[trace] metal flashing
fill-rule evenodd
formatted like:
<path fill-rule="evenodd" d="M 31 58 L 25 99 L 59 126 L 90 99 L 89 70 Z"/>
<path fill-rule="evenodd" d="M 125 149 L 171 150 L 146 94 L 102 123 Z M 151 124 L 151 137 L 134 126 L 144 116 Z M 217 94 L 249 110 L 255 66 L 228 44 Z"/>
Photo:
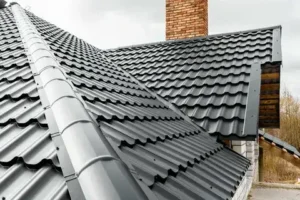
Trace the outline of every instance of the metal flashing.
<path fill-rule="evenodd" d="M 59 158 L 65 158 L 59 160 L 62 167 L 62 172 L 63 170 L 64 177 L 67 177 L 75 174 L 75 171 L 72 164 L 71 160 L 65 147 L 64 142 L 60 134 L 55 135 L 51 135 L 53 141 L 56 147 L 57 153 Z M 80 189 L 79 187 L 78 189 Z"/>
<path fill-rule="evenodd" d="M 281 45 L 281 33 L 282 31 L 281 27 L 280 27 L 273 29 L 273 33 L 272 48 L 272 61 L 275 62 L 282 62 L 282 58 Z"/>
<path fill-rule="evenodd" d="M 17 3 L 12 6 L 12 12 L 14 16 L 25 47 L 26 47 L 29 54 L 27 55 L 31 63 L 32 70 L 37 77 L 41 80 L 43 90 L 47 98 L 43 97 L 42 99 L 45 108 L 47 108 L 45 112 L 54 142 L 58 148 L 58 157 L 62 165 L 63 173 L 65 177 L 75 177 L 67 180 L 71 197 L 81 199 L 99 199 L 99 197 L 107 199 L 147 199 L 144 193 L 124 164 L 120 164 L 120 160 L 116 158 L 117 154 L 114 151 L 92 119 L 85 108 L 85 103 L 78 98 L 73 87 L 66 77 L 59 63 L 47 44 L 43 39 L 24 11 Z M 102 156 L 107 156 L 114 157 L 113 161 L 110 159 L 96 159 Z M 58 70 L 48 76 L 47 72 L 54 68 Z M 47 106 L 46 99 L 51 106 Z M 80 174 L 76 175 L 75 170 Z M 97 160 L 96 163 L 91 161 Z M 66 158 L 67 162 L 64 162 Z"/>
<path fill-rule="evenodd" d="M 47 109 L 50 105 L 49 101 L 44 90 L 44 88 L 38 88 L 38 93 L 40 100 L 41 98 L 42 105 L 44 109 Z"/>
<path fill-rule="evenodd" d="M 257 137 L 258 131 L 259 109 L 260 101 L 261 71 L 261 65 L 260 63 L 256 63 L 251 66 L 251 70 L 249 83 L 247 99 L 245 117 L 245 121 L 243 129 L 243 135 L 256 135 Z"/>
<path fill-rule="evenodd" d="M 77 176 L 81 176 L 79 175 L 87 168 L 96 162 L 101 161 L 110 161 L 114 160 L 120 162 L 122 164 L 123 164 L 125 163 L 121 160 L 114 157 L 110 155 L 104 155 L 100 156 L 93 158 L 85 163 L 81 168 L 80 170 L 75 173 Z M 126 164 L 125 167 L 127 167 Z"/>
<path fill-rule="evenodd" d="M 49 125 L 50 134 L 59 134 L 59 130 L 57 125 L 55 121 L 53 113 L 51 109 L 46 109 L 44 113 L 45 113 L 45 118 L 46 116 L 48 127 Z"/>

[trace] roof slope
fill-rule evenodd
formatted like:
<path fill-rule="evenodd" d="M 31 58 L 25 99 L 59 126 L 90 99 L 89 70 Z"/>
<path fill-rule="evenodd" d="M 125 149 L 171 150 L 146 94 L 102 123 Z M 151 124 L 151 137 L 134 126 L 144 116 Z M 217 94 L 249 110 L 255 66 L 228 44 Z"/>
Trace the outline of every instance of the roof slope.
<path fill-rule="evenodd" d="M 123 154 L 122 158 L 134 166 L 140 177 L 154 192 L 161 199 L 188 199 L 199 198 L 220 199 L 229 198 L 234 192 L 245 172 L 249 164 L 248 160 L 227 149 L 202 132 L 199 128 L 192 126 L 162 104 L 144 90 L 106 59 L 97 55 L 97 50 L 83 41 L 28 13 L 35 25 L 49 43 L 67 74 L 80 93 L 97 120 L 103 133 L 110 139 L 113 146 L 118 146 Z M 57 152 L 49 135 L 48 126 L 28 61 L 16 26 L 9 9 L 1 9 L 1 17 L 5 23 L 1 23 L 1 42 L 1 65 L 0 100 L 1 108 L 0 129 L 2 139 L 0 143 L 0 161 L 1 167 L 0 194 L 9 199 L 16 195 L 29 199 L 40 199 L 46 197 L 50 199 L 68 199 L 69 197 L 66 184 L 61 171 L 61 166 L 57 159 Z M 179 192 L 174 190 L 179 187 L 184 189 Z M 37 183 L 41 187 L 35 187 Z"/>
<path fill-rule="evenodd" d="M 60 165 L 57 159 L 55 147 L 51 141 L 47 123 L 29 64 L 15 21 L 9 8 L 0 9 L 0 109 L 0 199 L 68 199 L 68 190 L 64 179 L 61 174 L 61 170 Z"/>
<path fill-rule="evenodd" d="M 107 59 L 103 56 L 98 54 L 99 50 L 66 32 L 29 13 L 28 14 L 32 21 L 53 50 L 61 65 L 86 103 L 88 108 L 93 114 L 103 132 L 114 147 L 119 147 L 121 158 L 134 167 L 142 181 L 157 195 L 158 199 L 223 199 L 230 198 L 234 193 L 249 166 L 249 161 L 243 157 L 228 149 L 203 132 L 200 128 L 187 122 L 152 96 Z"/>
<path fill-rule="evenodd" d="M 262 67 L 262 73 L 267 75 L 277 73 L 279 70 L 278 66 L 270 64 L 281 60 L 281 55 L 274 56 L 276 48 L 279 48 L 278 53 L 280 53 L 280 48 L 274 44 L 274 38 L 280 44 L 280 34 L 274 36 L 274 30 L 280 30 L 280 27 L 273 27 L 264 29 L 254 30 L 242 32 L 202 37 L 192 39 L 168 41 L 159 43 L 147 44 L 120 48 L 103 51 L 108 57 L 143 83 L 149 88 L 157 93 L 177 106 L 197 123 L 208 130 L 213 134 L 234 138 L 257 137 L 257 131 L 248 133 L 243 131 L 245 119 L 248 112 L 259 105 L 259 98 L 253 105 L 248 102 L 250 83 L 260 81 L 251 78 L 252 66 L 254 63 L 269 64 Z M 265 83 L 279 84 L 279 77 L 267 79 L 267 82 L 262 81 L 262 89 Z M 270 91 L 262 91 L 262 95 L 279 94 L 279 88 L 274 88 L 273 84 L 273 89 Z M 278 108 L 279 102 L 278 98 L 273 100 L 276 105 L 274 109 Z M 279 120 L 277 114 L 272 122 L 276 124 Z M 268 119 L 269 116 L 260 116 L 261 119 Z M 258 84 L 256 90 L 261 90 Z M 260 103 L 266 103 L 262 99 Z"/>
<path fill-rule="evenodd" d="M 226 199 L 231 197 L 234 193 L 249 166 L 249 161 L 216 141 L 205 133 L 198 127 L 191 124 L 183 119 L 152 96 L 103 56 L 99 55 L 97 49 L 72 35 L 27 12 L 33 23 L 52 49 L 71 82 L 87 104 L 86 110 L 90 110 L 103 132 L 124 162 L 133 167 L 132 173 L 137 171 L 140 179 L 148 186 L 159 199 Z M 50 119 L 45 119 L 45 115 L 36 86 L 26 53 L 9 7 L 0 10 L 0 29 L 1 35 L 0 72 L 0 138 L 0 194 L 7 199 L 17 196 L 26 199 L 70 199 L 69 193 L 62 172 L 56 149 L 49 135 L 48 124 Z"/>

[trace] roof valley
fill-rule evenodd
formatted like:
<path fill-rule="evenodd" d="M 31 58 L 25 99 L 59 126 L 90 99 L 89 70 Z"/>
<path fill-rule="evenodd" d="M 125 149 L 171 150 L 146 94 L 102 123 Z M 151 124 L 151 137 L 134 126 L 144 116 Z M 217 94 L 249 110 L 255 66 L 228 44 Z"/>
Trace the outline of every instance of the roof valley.
<path fill-rule="evenodd" d="M 183 112 L 179 109 L 177 105 L 172 103 L 172 102 L 164 98 L 160 95 L 157 93 L 153 91 L 144 84 L 142 83 L 136 78 L 128 72 L 121 67 L 118 66 L 118 64 L 113 63 L 107 56 L 103 55 L 101 56 L 111 63 L 117 68 L 121 71 L 127 76 L 129 77 L 142 88 L 148 92 L 153 96 L 167 107 L 172 110 L 181 117 L 185 120 L 189 122 L 191 125 L 201 129 L 203 131 L 207 131 L 202 127 L 200 126 L 189 117 Z"/>

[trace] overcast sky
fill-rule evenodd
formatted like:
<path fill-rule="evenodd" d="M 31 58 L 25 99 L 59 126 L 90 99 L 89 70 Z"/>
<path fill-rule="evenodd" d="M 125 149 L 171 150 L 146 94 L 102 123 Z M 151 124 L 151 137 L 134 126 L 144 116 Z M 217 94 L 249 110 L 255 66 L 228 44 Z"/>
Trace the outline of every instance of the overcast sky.
<path fill-rule="evenodd" d="M 53 0 L 49 1 L 35 0 L 19 0 L 18 2 L 23 6 L 40 17 L 66 30 L 92 44 L 102 49 L 150 42 L 161 41 L 165 39 L 165 0 Z M 209 34 L 237 31 L 277 25 L 283 25 L 282 45 L 283 53 L 282 84 L 282 89 L 286 85 L 294 95 L 300 98 L 300 0 L 209 0 Z"/>

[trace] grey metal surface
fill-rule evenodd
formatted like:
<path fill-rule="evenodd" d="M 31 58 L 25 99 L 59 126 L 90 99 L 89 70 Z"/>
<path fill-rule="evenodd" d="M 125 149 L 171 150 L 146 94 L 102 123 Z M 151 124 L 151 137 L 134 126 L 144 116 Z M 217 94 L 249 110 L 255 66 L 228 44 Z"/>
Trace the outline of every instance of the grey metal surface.
<path fill-rule="evenodd" d="M 249 135 L 254 135 L 255 140 L 258 134 L 259 114 L 259 104 L 260 100 L 261 84 L 261 65 L 258 63 L 254 63 L 251 67 L 250 76 L 249 80 L 250 79 L 249 83 L 247 100 L 246 107 L 247 113 L 246 111 L 245 117 L 244 128 L 243 130 L 244 134 Z"/>
<path fill-rule="evenodd" d="M 27 165 L 23 163 L 16 163 L 8 167 L 0 165 L 0 195 L 1 199 L 9 200 L 13 199 L 17 200 L 21 199 L 42 200 L 40 199 L 51 200 L 53 199 L 58 200 L 64 200 L 69 199 L 67 187 L 64 179 L 61 175 L 59 171 L 55 170 L 51 165 L 46 164 L 42 167 L 38 169 L 29 169 Z"/>
<path fill-rule="evenodd" d="M 215 135 L 220 135 L 223 137 L 230 137 L 234 139 L 253 139 L 257 133 L 243 133 L 245 119 L 246 107 L 251 66 L 254 62 L 262 64 L 272 62 L 273 44 L 273 30 L 280 30 L 280 26 L 268 28 L 228 34 L 222 34 L 190 39 L 175 41 L 170 41 L 126 47 L 102 51 L 98 51 L 105 54 L 110 59 L 126 70 L 149 88 L 170 102 L 176 105 L 187 115 L 193 119 L 196 123 Z M 278 41 L 280 44 L 280 37 Z"/>
<path fill-rule="evenodd" d="M 298 149 L 297 151 L 297 148 L 291 145 L 284 141 L 279 138 L 267 133 L 260 130 L 259 131 L 259 137 L 264 139 L 266 141 L 270 143 L 274 143 L 277 147 L 287 150 L 290 154 L 295 155 L 299 157 L 300 157 L 300 153 Z"/>
<path fill-rule="evenodd" d="M 51 139 L 44 113 L 37 91 L 30 68 L 26 53 L 13 16 L 9 8 L 0 9 L 0 115 L 0 198 L 8 200 L 13 199 L 32 199 L 30 200 L 51 199 L 61 200 L 70 199 L 65 181 L 61 173 L 61 169 L 56 154 L 56 149 Z"/>
<path fill-rule="evenodd" d="M 74 85 L 76 90 L 82 97 L 93 118 L 97 120 L 101 130 L 110 141 L 110 144 L 123 153 L 122 159 L 133 166 L 135 170 L 131 171 L 141 181 L 140 185 L 147 185 L 151 192 L 159 199 L 199 199 L 203 198 L 218 199 L 230 198 L 234 193 L 239 182 L 250 164 L 248 160 L 228 149 L 200 129 L 193 126 L 165 106 L 127 76 L 104 57 L 98 54 L 98 49 L 44 21 L 28 13 L 32 21 L 36 25 L 38 30 L 47 41 L 66 73 L 68 78 Z M 1 9 L 0 14 L 0 27 L 1 31 L 0 52 L 0 70 L 4 73 L 0 75 L 0 102 L 1 106 L 0 129 L 0 166 L 0 194 L 7 199 L 70 199 L 66 180 L 69 180 L 69 189 L 77 186 L 72 181 L 72 177 L 63 177 L 61 166 L 62 162 L 58 162 L 57 152 L 63 148 L 56 148 L 50 136 L 49 118 L 45 119 L 45 112 L 41 103 L 42 98 L 48 97 L 37 91 L 45 82 L 34 78 L 24 49 L 13 18 L 9 9 Z M 99 144 L 95 138 L 88 134 L 96 127 L 86 126 L 84 130 L 74 126 L 67 134 L 72 135 L 68 140 L 78 138 L 71 134 L 81 130 L 94 146 Z M 54 98 L 49 98 L 49 103 L 58 106 L 59 112 L 52 113 L 54 121 L 65 122 L 69 119 L 63 117 L 65 103 L 56 104 Z M 114 169 L 105 171 L 115 180 L 120 181 L 120 176 L 114 176 Z M 56 71 L 46 70 L 44 80 L 54 75 Z M 78 101 L 69 102 L 74 111 L 78 111 Z M 81 152 L 76 149 L 72 152 L 74 158 L 78 158 Z M 66 94 L 62 86 L 55 94 Z M 98 174 L 98 169 L 90 168 L 92 175 Z M 85 145 L 85 150 L 89 150 L 89 145 Z M 49 89 L 55 86 L 48 83 Z M 59 123 L 57 129 L 62 129 Z M 104 169 L 111 169 L 110 165 Z"/>
<path fill-rule="evenodd" d="M 71 181 L 78 181 L 77 187 L 69 187 L 69 192 L 72 199 L 83 199 L 90 200 L 102 198 L 105 199 L 127 199 L 138 200 L 147 199 L 144 193 L 126 167 L 118 157 L 90 116 L 85 108 L 86 106 L 76 94 L 72 84 L 68 81 L 66 76 L 49 47 L 30 20 L 23 9 L 18 4 L 12 5 L 12 12 L 17 23 L 20 34 L 26 49 L 32 72 L 42 81 L 39 90 L 43 90 L 45 95 L 46 101 L 43 97 L 40 103 L 46 102 L 49 107 L 43 106 L 52 111 L 55 125 L 58 129 L 58 133 L 52 133 L 50 128 L 51 135 L 56 134 L 55 138 L 60 136 L 63 142 L 59 145 L 64 145 L 66 154 L 58 154 L 60 160 L 68 156 L 70 159 L 72 166 L 62 165 L 62 171 L 68 185 L 73 185 Z M 53 68 L 57 69 L 57 73 L 53 73 Z M 68 164 L 66 161 L 60 164 Z"/>
<path fill-rule="evenodd" d="M 273 44 L 272 50 L 273 48 L 272 55 L 272 61 L 274 62 L 278 62 L 282 61 L 281 43 L 281 29 L 278 28 L 273 30 L 273 40 L 272 44 Z"/>
<path fill-rule="evenodd" d="M 108 139 L 113 147 L 121 151 L 124 162 L 132 164 L 135 170 L 131 171 L 145 184 L 151 189 L 158 199 L 180 199 L 201 199 L 205 198 L 216 199 L 231 198 L 250 164 L 247 159 L 230 150 L 225 148 L 212 137 L 183 119 L 165 106 L 113 65 L 106 57 L 98 54 L 99 50 L 92 46 L 28 12 L 27 13 L 32 22 L 47 42 L 66 73 L 69 80 L 71 80 L 79 94 L 81 94 L 93 118 L 97 120 L 100 129 Z M 178 194 L 177 188 L 182 189 Z"/>

